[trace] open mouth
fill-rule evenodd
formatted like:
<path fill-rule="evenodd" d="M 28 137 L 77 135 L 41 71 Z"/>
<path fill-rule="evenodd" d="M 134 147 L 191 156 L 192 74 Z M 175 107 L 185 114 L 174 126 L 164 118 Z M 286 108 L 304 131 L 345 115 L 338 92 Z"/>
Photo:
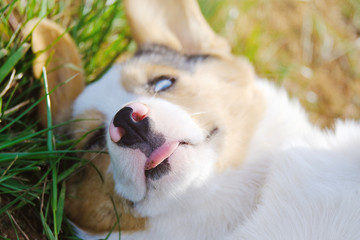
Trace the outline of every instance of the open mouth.
<path fill-rule="evenodd" d="M 169 142 L 162 145 L 153 151 L 150 155 L 146 161 L 145 166 L 145 170 L 150 170 L 155 168 L 171 155 L 172 155 L 179 145 L 179 142 L 177 141 L 173 141 L 175 142 Z"/>
<path fill-rule="evenodd" d="M 177 141 L 173 141 L 175 142 L 169 142 L 162 145 L 153 151 L 150 155 L 146 161 L 144 169 L 145 169 L 145 174 L 146 178 L 154 180 L 158 180 L 159 179 L 163 176 L 170 172 L 171 169 L 170 166 L 168 159 L 175 151 L 181 143 Z"/>
<path fill-rule="evenodd" d="M 162 176 L 166 175 L 171 171 L 171 167 L 169 162 L 169 158 L 176 150 L 180 145 L 194 145 L 186 141 L 175 141 L 173 142 L 169 142 L 164 144 L 153 151 L 146 161 L 144 169 L 145 169 L 145 176 L 147 179 L 156 180 L 160 179 Z M 219 129 L 215 126 L 209 133 L 206 138 L 207 143 L 212 137 L 218 133 Z"/>
<path fill-rule="evenodd" d="M 145 177 L 148 179 L 157 180 L 171 171 L 171 167 L 169 161 L 169 157 L 174 153 L 178 146 L 183 145 L 191 145 L 191 144 L 185 141 L 180 141 L 182 142 L 177 142 L 165 144 L 154 151 L 147 160 L 146 164 L 145 165 Z"/>

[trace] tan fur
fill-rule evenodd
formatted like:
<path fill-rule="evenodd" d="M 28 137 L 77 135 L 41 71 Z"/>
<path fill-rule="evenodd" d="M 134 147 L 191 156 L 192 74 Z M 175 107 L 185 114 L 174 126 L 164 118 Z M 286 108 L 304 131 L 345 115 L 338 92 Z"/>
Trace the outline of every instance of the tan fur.
<path fill-rule="evenodd" d="M 204 18 L 196 1 L 190 0 L 153 0 L 149 1 L 137 0 L 127 0 L 125 3 L 127 18 L 131 27 L 132 34 L 138 45 L 142 45 L 146 43 L 155 43 L 164 45 L 187 54 L 199 53 L 216 54 L 220 53 L 222 54 L 230 52 L 230 48 L 227 42 L 222 38 L 216 35 L 209 26 Z M 147 7 L 143 5 L 151 5 L 151 7 Z"/>
<path fill-rule="evenodd" d="M 136 217 L 129 202 L 123 199 L 114 193 L 114 184 L 112 175 L 107 172 L 110 161 L 108 154 L 87 153 L 82 155 L 83 158 L 91 160 L 91 164 L 86 165 L 67 181 L 67 196 L 65 206 L 67 217 L 80 228 L 94 234 L 108 233 L 117 222 L 117 214 L 119 218 L 119 224 L 114 229 L 115 231 L 120 229 L 124 232 L 130 232 L 142 230 L 146 229 L 146 221 L 144 218 Z"/>
<path fill-rule="evenodd" d="M 215 118 L 222 119 L 223 123 L 219 126 L 226 126 L 225 133 L 225 137 L 223 141 L 223 146 L 219 149 L 223 149 L 218 159 L 216 166 L 218 171 L 221 172 L 227 169 L 235 169 L 242 164 L 248 149 L 249 143 L 260 120 L 265 109 L 265 100 L 261 93 L 253 85 L 255 76 L 252 66 L 246 60 L 241 58 L 232 57 L 201 66 L 196 74 L 198 74 L 202 85 L 209 85 L 207 82 L 210 74 L 215 76 L 223 81 L 213 85 L 212 92 L 205 87 L 208 92 L 199 97 L 207 101 L 196 100 L 205 104 L 199 107 L 203 109 L 211 108 Z M 199 122 L 205 122 L 207 117 L 206 114 L 200 116 Z M 208 97 L 216 93 L 217 97 Z M 224 79 L 228 80 L 224 83 Z"/>
<path fill-rule="evenodd" d="M 36 78 L 40 78 L 42 73 L 42 69 L 45 65 L 46 68 L 49 86 L 49 90 L 70 79 L 73 78 L 70 82 L 56 89 L 56 91 L 50 95 L 52 106 L 52 114 L 54 123 L 59 123 L 69 119 L 70 116 L 71 106 L 76 97 L 81 93 L 84 87 L 84 76 L 83 76 L 81 59 L 79 55 L 75 44 L 69 34 L 65 33 L 65 30 L 49 20 L 45 19 L 39 22 L 39 19 L 34 19 L 29 21 L 24 29 L 24 34 L 27 35 L 31 33 L 32 41 L 32 51 L 38 55 L 33 64 L 33 73 Z M 39 108 L 39 113 L 42 124 L 46 127 L 46 101 L 41 101 Z M 44 88 L 41 92 L 41 96 L 45 95 Z M 62 37 L 58 39 L 61 35 Z"/>
<path fill-rule="evenodd" d="M 83 149 L 90 138 L 93 136 L 94 132 L 90 132 L 90 131 L 95 130 L 99 127 L 103 126 L 104 124 L 105 119 L 104 115 L 100 112 L 96 110 L 88 110 L 83 113 L 84 114 L 78 115 L 76 117 L 77 121 L 71 123 L 71 133 L 73 134 L 73 138 L 75 139 L 79 139 L 84 138 L 77 144 L 76 148 L 79 149 Z"/>

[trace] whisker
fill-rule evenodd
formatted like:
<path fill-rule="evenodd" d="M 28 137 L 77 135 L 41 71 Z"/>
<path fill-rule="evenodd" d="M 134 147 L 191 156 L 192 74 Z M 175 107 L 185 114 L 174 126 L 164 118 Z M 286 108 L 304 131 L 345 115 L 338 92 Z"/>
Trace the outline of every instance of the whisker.
<path fill-rule="evenodd" d="M 155 98 L 157 96 L 157 92 L 153 92 L 155 93 L 151 96 L 151 98 Z"/>
<path fill-rule="evenodd" d="M 171 191 L 167 192 L 172 196 L 174 200 L 176 200 L 181 208 L 186 209 L 188 208 L 186 206 L 187 204 L 177 196 L 177 194 Z M 173 185 L 172 183 L 171 185 Z"/>
<path fill-rule="evenodd" d="M 166 135 L 164 135 L 165 138 L 171 140 L 178 140 L 178 139 L 172 136 Z"/>
<path fill-rule="evenodd" d="M 191 113 L 190 116 L 192 116 L 204 114 L 209 114 L 209 112 L 194 112 L 196 113 Z"/>

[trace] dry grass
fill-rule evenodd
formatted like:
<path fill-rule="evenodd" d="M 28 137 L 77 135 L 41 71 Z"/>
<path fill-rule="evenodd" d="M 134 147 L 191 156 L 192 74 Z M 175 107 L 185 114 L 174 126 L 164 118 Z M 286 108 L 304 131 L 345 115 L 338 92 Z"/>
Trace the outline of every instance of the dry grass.
<path fill-rule="evenodd" d="M 331 126 L 335 118 L 353 118 L 358 119 L 360 115 L 360 2 L 356 0 L 312 0 L 230 0 L 226 1 L 217 1 L 221 8 L 214 16 L 208 17 L 212 26 L 221 34 L 231 41 L 235 53 L 247 56 L 254 65 L 259 76 L 269 78 L 284 86 L 292 96 L 298 97 L 309 113 L 310 117 L 313 122 L 322 126 Z M 203 8 L 207 11 L 211 12 L 204 1 Z"/>

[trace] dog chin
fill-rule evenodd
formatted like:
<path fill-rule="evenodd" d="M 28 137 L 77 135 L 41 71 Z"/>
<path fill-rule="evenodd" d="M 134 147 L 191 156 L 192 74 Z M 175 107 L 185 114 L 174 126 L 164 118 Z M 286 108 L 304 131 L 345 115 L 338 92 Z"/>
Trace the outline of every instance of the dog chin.
<path fill-rule="evenodd" d="M 117 149 L 120 148 L 109 140 L 108 146 L 109 152 L 111 159 L 111 163 L 109 167 L 109 172 L 111 172 L 113 176 L 115 184 L 115 189 L 118 194 L 131 201 L 136 202 L 142 200 L 145 196 L 147 190 L 146 185 L 144 169 L 144 164 L 147 158 L 139 150 L 123 149 Z"/>
<path fill-rule="evenodd" d="M 155 216 L 159 214 L 168 212 L 172 209 L 178 209 L 179 203 L 186 206 L 188 201 L 193 200 L 194 193 L 196 193 L 205 183 L 212 173 L 215 160 L 215 152 L 208 142 L 194 147 L 180 146 L 174 154 L 169 159 L 170 164 L 172 169 L 170 173 L 158 180 L 149 180 L 147 183 L 147 192 L 145 198 L 136 204 L 137 211 L 144 216 Z"/>

